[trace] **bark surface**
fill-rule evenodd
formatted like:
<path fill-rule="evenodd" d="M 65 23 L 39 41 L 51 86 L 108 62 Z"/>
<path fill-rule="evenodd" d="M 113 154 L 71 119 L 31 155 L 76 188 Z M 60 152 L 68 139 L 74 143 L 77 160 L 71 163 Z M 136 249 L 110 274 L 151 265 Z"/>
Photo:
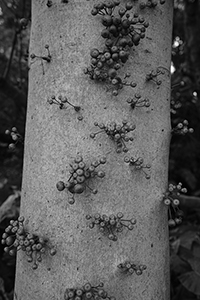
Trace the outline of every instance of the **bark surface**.
<path fill-rule="evenodd" d="M 104 41 L 100 34 L 103 28 L 99 16 L 93 17 L 90 12 L 95 1 L 77 0 L 69 0 L 69 4 L 54 0 L 52 7 L 47 7 L 45 0 L 32 1 L 32 24 L 30 48 L 30 54 L 46 55 L 45 45 L 48 44 L 52 58 L 50 63 L 43 61 L 44 73 L 39 59 L 30 64 L 28 108 L 26 130 L 21 212 L 27 221 L 27 226 L 31 232 L 48 237 L 52 244 L 57 246 L 57 254 L 53 257 L 45 255 L 37 270 L 32 270 L 23 251 L 18 251 L 15 295 L 17 300 L 39 300 L 64 299 L 65 288 L 81 287 L 88 281 L 95 285 L 102 281 L 108 294 L 118 299 L 153 300 L 169 300 L 169 260 L 167 208 L 163 206 L 162 197 L 168 185 L 168 162 L 170 135 L 170 74 L 172 18 L 173 1 L 167 1 L 163 6 L 159 5 L 154 9 L 146 9 L 140 12 L 150 24 L 145 37 L 131 52 L 130 58 L 121 70 L 121 74 L 130 72 L 132 81 L 137 83 L 137 88 L 124 87 L 115 98 L 104 84 L 97 84 L 86 76 L 82 70 L 90 64 L 90 49 L 103 47 Z M 107 163 L 98 168 L 105 171 L 106 175 L 103 179 L 95 178 L 89 182 L 90 186 L 99 190 L 95 196 L 88 191 L 75 197 L 75 204 L 70 206 L 67 201 L 68 197 L 66 190 L 59 192 L 56 188 L 56 183 L 60 180 L 67 181 L 69 165 L 77 153 L 81 153 L 87 164 L 102 156 L 107 156 Z M 114 143 L 104 134 L 100 134 L 94 139 L 90 139 L 90 133 L 96 131 L 94 121 L 107 123 L 111 120 L 120 123 L 125 119 L 135 124 L 134 141 L 128 143 L 128 156 L 143 157 L 145 163 L 151 163 L 150 180 L 146 179 L 142 171 L 135 171 L 124 162 L 124 154 L 118 154 Z M 85 215 L 98 213 L 110 215 L 121 211 L 127 219 L 135 218 L 137 223 L 132 231 L 126 230 L 118 234 L 118 241 L 112 242 L 96 228 L 90 230 Z M 79 114 L 70 106 L 66 109 L 61 109 L 57 106 L 48 104 L 46 99 L 52 95 L 58 96 L 61 94 L 67 96 L 70 102 L 81 106 L 82 122 L 77 119 Z M 116 265 L 130 259 L 137 264 L 145 264 L 147 268 L 142 275 L 122 275 Z M 149 98 L 151 104 L 149 108 L 137 108 L 133 111 L 125 100 L 137 93 Z M 161 85 L 145 81 L 146 73 L 162 66 L 165 73 L 158 76 L 162 81 Z"/>

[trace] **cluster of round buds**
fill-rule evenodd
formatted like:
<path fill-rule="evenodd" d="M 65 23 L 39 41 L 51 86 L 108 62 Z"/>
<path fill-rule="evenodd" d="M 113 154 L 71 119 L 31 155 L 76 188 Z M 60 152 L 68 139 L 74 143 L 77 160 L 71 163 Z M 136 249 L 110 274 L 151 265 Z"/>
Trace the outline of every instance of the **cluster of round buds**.
<path fill-rule="evenodd" d="M 133 262 L 129 261 L 125 261 L 127 262 L 121 263 L 117 266 L 120 270 L 122 272 L 126 274 L 133 274 L 134 272 L 138 275 L 140 275 L 144 272 L 143 271 L 147 269 L 147 266 L 145 265 L 137 265 Z"/>
<path fill-rule="evenodd" d="M 148 169 L 148 171 L 151 167 L 151 165 L 149 164 L 144 165 L 144 163 L 143 158 L 139 157 L 137 159 L 133 157 L 130 157 L 130 158 L 126 156 L 124 159 L 124 160 L 127 164 L 128 162 L 130 166 L 134 166 L 135 170 L 142 170 L 145 175 L 146 180 L 147 179 L 150 179 L 150 175 L 146 173 L 144 169 Z"/>
<path fill-rule="evenodd" d="M 47 51 L 47 55 L 45 56 L 41 56 L 35 55 L 33 52 L 30 56 L 30 58 L 33 59 L 38 58 L 46 61 L 49 62 L 51 61 L 51 56 L 49 48 L 49 45 L 47 44 L 46 43 L 45 48 Z"/>
<path fill-rule="evenodd" d="M 22 143 L 23 143 L 23 138 L 19 133 L 16 127 L 12 127 L 12 129 L 10 130 L 7 129 L 5 132 L 5 134 L 11 136 L 11 137 L 14 142 L 15 143 L 10 143 L 8 147 L 9 147 L 9 149 L 13 150 L 17 147 L 16 146 L 19 142 Z"/>
<path fill-rule="evenodd" d="M 112 296 L 108 296 L 107 292 L 103 289 L 104 284 L 102 282 L 97 286 L 92 286 L 88 281 L 83 287 L 79 288 L 67 288 L 65 291 L 64 296 L 64 300 L 89 300 L 87 299 L 96 300 L 100 300 L 104 299 L 109 300 L 116 300 L 116 298 Z"/>
<path fill-rule="evenodd" d="M 92 15 L 100 15 L 102 24 L 106 27 L 102 30 L 101 35 L 105 40 L 105 48 L 101 51 L 95 48 L 91 50 L 90 54 L 91 58 L 91 66 L 85 70 L 85 73 L 89 75 L 91 79 L 102 81 L 106 81 L 113 85 L 113 95 L 118 95 L 118 89 L 121 89 L 125 84 L 134 87 L 137 85 L 133 82 L 129 83 L 123 81 L 117 72 L 128 59 L 130 54 L 130 49 L 135 45 L 136 47 L 145 36 L 146 29 L 149 25 L 149 23 L 145 21 L 143 17 L 137 14 L 129 15 L 134 5 L 130 2 L 126 3 L 124 8 L 119 8 L 116 15 L 113 14 L 116 7 L 120 4 L 120 0 L 106 1 L 95 4 L 91 12 Z"/>
<path fill-rule="evenodd" d="M 32 267 L 33 269 L 37 269 L 38 265 L 38 261 L 39 262 L 43 261 L 41 255 L 46 251 L 48 239 L 40 237 L 34 234 L 29 233 L 25 230 L 23 222 L 24 222 L 24 218 L 25 217 L 21 216 L 16 220 L 11 220 L 9 225 L 6 228 L 4 234 L 3 232 L 1 243 L 5 246 L 4 251 L 10 255 L 13 256 L 17 253 L 16 252 L 20 250 L 25 251 L 26 255 L 28 256 L 27 261 L 31 263 L 32 263 Z M 52 256 L 56 254 L 56 250 L 52 247 L 50 250 L 50 255 L 53 255 Z"/>
<path fill-rule="evenodd" d="M 69 166 L 71 167 L 69 171 L 71 175 L 70 176 L 67 182 L 65 184 L 63 181 L 59 181 L 56 185 L 56 186 L 59 191 L 63 191 L 65 188 L 72 194 L 68 201 L 70 204 L 74 204 L 75 200 L 73 195 L 75 194 L 79 194 L 83 193 L 87 186 L 90 189 L 93 194 L 97 194 L 97 189 L 91 189 L 86 183 L 87 179 L 94 178 L 92 177 L 99 176 L 97 177 L 102 178 L 105 176 L 105 172 L 101 171 L 96 171 L 96 169 L 99 165 L 107 163 L 106 162 L 106 158 L 104 157 L 101 158 L 92 162 L 90 166 L 87 166 L 83 160 L 83 158 L 81 155 L 77 155 L 74 160 L 74 162 Z"/>
<path fill-rule="evenodd" d="M 150 102 L 148 98 L 141 98 L 141 95 L 138 93 L 137 92 L 134 96 L 134 98 L 129 98 L 127 99 L 127 103 L 131 105 L 129 106 L 133 109 L 135 109 L 137 107 L 148 107 L 150 106 Z"/>
<path fill-rule="evenodd" d="M 180 193 L 187 193 L 187 189 L 182 187 L 182 183 L 178 183 L 177 185 L 171 184 L 170 183 L 167 191 L 163 196 L 163 200 L 164 204 L 168 206 L 168 222 L 170 227 L 175 227 L 173 226 L 180 224 L 182 221 L 183 213 L 184 212 L 180 210 L 179 207 L 180 202 L 178 198 L 180 195 Z"/>
<path fill-rule="evenodd" d="M 64 97 L 60 95 L 56 98 L 55 94 L 54 96 L 53 94 L 47 101 L 50 105 L 54 104 L 58 105 L 60 109 L 62 109 L 67 108 L 65 104 L 67 103 L 69 105 L 73 107 L 76 112 L 79 112 L 81 108 L 80 106 L 76 106 L 69 102 L 69 101 L 65 95 Z"/>
<path fill-rule="evenodd" d="M 100 128 L 101 130 L 95 133 L 91 133 L 90 136 L 91 138 L 95 138 L 96 135 L 102 132 L 104 132 L 116 143 L 117 147 L 116 152 L 117 150 L 117 153 L 126 152 L 128 151 L 128 147 L 127 149 L 125 142 L 132 141 L 133 141 L 133 137 L 128 137 L 127 134 L 128 133 L 134 130 L 135 130 L 136 126 L 133 124 L 128 124 L 128 123 L 125 119 L 123 122 L 122 120 L 122 125 L 117 124 L 114 122 L 109 123 L 106 125 L 102 123 L 98 124 L 100 123 L 95 122 L 94 125 Z"/>
<path fill-rule="evenodd" d="M 30 58 L 33 60 L 35 60 L 30 63 L 33 64 L 36 60 L 33 59 L 40 59 L 41 61 L 42 68 L 43 74 L 44 76 L 45 72 L 44 69 L 43 60 L 47 62 L 48 63 L 50 63 L 52 58 L 49 50 L 49 45 L 47 44 L 46 43 L 45 48 L 47 51 L 47 55 L 45 56 L 40 56 L 33 54 L 35 53 L 30 54 Z M 52 3 L 51 1 L 48 3 Z"/>
<path fill-rule="evenodd" d="M 146 76 L 146 81 L 151 81 L 155 82 L 158 86 L 161 85 L 162 81 L 157 77 L 161 74 L 163 75 L 165 73 L 164 68 L 160 67 L 159 67 L 155 70 L 153 70 L 147 73 Z"/>
<path fill-rule="evenodd" d="M 124 227 L 128 228 L 129 230 L 133 230 L 135 223 L 136 225 L 136 221 L 135 219 L 131 219 L 127 220 L 128 219 L 123 219 L 124 215 L 120 212 L 115 215 L 113 214 L 109 216 L 103 214 L 103 215 L 98 214 L 98 213 L 93 216 L 89 215 L 86 216 L 86 220 L 90 220 L 89 227 L 89 228 L 93 229 L 96 224 L 99 228 L 100 232 L 101 232 L 108 236 L 109 239 L 113 241 L 117 241 L 117 232 L 122 232 Z"/>
<path fill-rule="evenodd" d="M 139 4 L 140 9 L 151 8 L 155 8 L 158 4 L 159 2 L 162 6 L 165 2 L 165 0 L 158 0 L 160 1 L 156 0 L 147 0 L 145 3 L 144 1 L 140 2 L 140 6 Z"/>
<path fill-rule="evenodd" d="M 175 115 L 176 114 L 178 109 L 182 107 L 182 103 L 175 98 L 174 99 L 172 95 L 171 97 L 170 106 L 170 112 Z"/>
<path fill-rule="evenodd" d="M 189 128 L 188 124 L 189 126 L 189 124 L 188 120 L 184 120 L 183 122 L 179 122 L 172 130 L 172 134 L 175 134 L 184 135 L 188 133 L 193 133 L 194 131 L 194 129 L 193 128 Z"/>

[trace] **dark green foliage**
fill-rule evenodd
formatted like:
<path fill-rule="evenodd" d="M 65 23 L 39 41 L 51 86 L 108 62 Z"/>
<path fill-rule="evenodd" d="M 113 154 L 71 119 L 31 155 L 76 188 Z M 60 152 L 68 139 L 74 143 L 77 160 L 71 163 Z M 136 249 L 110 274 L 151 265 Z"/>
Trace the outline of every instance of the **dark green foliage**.
<path fill-rule="evenodd" d="M 200 61 L 200 56 L 196 62 L 193 53 L 199 52 L 199 45 L 197 38 L 196 31 L 199 31 L 200 27 L 198 22 L 200 14 L 199 2 L 186 0 L 184 1 L 179 0 L 175 1 L 174 18 L 172 60 L 175 70 L 172 76 L 171 120 L 172 124 L 172 132 L 177 130 L 179 126 L 179 134 L 173 134 L 171 140 L 169 170 L 169 178 L 172 183 L 182 182 L 183 186 L 187 188 L 187 195 L 197 196 L 200 201 L 200 191 L 199 185 L 200 179 L 200 121 L 199 88 L 195 78 L 196 68 L 200 71 L 199 65 Z M 198 251 L 200 250 L 198 232 L 199 232 L 200 212 L 198 208 L 190 202 L 190 197 L 185 196 L 187 201 L 182 201 L 180 196 L 180 207 L 184 214 L 182 224 L 175 228 L 170 230 L 171 258 L 171 300 L 188 300 L 196 299 L 199 294 L 199 286 L 200 278 L 198 273 L 199 259 Z M 190 130 L 184 129 L 187 134 L 183 134 L 183 128 L 180 124 L 184 124 L 185 119 Z M 192 53 L 189 51 L 192 43 Z M 193 25 L 195 30 L 191 30 Z M 193 64 L 191 63 L 192 58 Z"/>
<path fill-rule="evenodd" d="M 21 186 L 23 155 L 23 143 L 20 142 L 24 136 L 25 126 L 27 85 L 28 71 L 28 65 L 27 61 L 28 53 L 28 46 L 30 26 L 30 0 L 17 0 L 13 1 L 9 0 L 1 0 L 0 3 L 0 55 L 0 141 L 0 212 L 5 211 L 4 218 L 0 220 L 0 235 L 1 237 L 5 229 L 9 224 L 9 218 L 17 217 L 19 209 L 20 197 L 15 197 L 15 190 L 19 190 Z M 15 267 L 15 258 L 4 252 L 2 243 L 0 246 L 0 298 L 5 299 L 4 290 L 9 300 L 13 300 L 13 294 Z M 10 130 L 14 127 L 17 129 L 16 135 L 6 135 L 6 130 Z M 13 143 L 15 145 L 14 152 L 9 145 Z M 5 206 L 10 203 L 7 207 L 7 212 L 2 206 L 2 202 Z M 11 203 L 11 198 L 14 190 L 13 198 L 17 198 Z"/>

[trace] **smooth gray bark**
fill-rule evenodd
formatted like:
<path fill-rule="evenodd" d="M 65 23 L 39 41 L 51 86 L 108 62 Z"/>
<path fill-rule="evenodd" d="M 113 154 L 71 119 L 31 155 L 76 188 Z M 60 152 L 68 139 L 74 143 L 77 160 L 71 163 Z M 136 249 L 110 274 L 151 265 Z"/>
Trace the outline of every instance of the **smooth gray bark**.
<path fill-rule="evenodd" d="M 51 63 L 43 62 L 45 75 L 39 59 L 30 65 L 28 106 L 25 145 L 25 154 L 22 191 L 21 214 L 25 216 L 29 230 L 38 234 L 47 236 L 53 245 L 57 246 L 57 254 L 53 257 L 46 255 L 37 270 L 33 270 L 27 261 L 24 253 L 20 251 L 18 255 L 15 292 L 18 300 L 30 300 L 64 299 L 64 292 L 66 288 L 83 286 L 88 281 L 95 285 L 100 281 L 104 282 L 106 292 L 117 299 L 152 300 L 169 300 L 169 258 L 167 208 L 163 205 L 162 198 L 168 183 L 168 162 L 170 135 L 170 72 L 171 52 L 171 41 L 173 1 L 167 1 L 163 6 L 159 5 L 154 9 L 146 9 L 141 13 L 150 24 L 145 37 L 131 53 L 131 57 L 120 72 L 131 72 L 131 79 L 137 83 L 137 88 L 124 87 L 116 98 L 101 84 L 97 84 L 85 75 L 82 70 L 90 64 L 90 49 L 96 47 L 100 48 L 104 41 L 99 35 L 103 27 L 98 16 L 93 17 L 90 13 L 95 1 L 77 0 L 65 4 L 55 0 L 49 9 L 46 5 L 46 1 L 32 1 L 32 22 L 30 52 L 39 55 L 46 55 L 45 45 L 48 43 L 52 58 Z M 98 193 L 94 196 L 87 191 L 75 197 L 76 203 L 70 206 L 67 201 L 68 195 L 66 191 L 60 192 L 56 189 L 56 183 L 60 180 L 67 181 L 69 165 L 79 151 L 87 164 L 102 156 L 107 156 L 107 163 L 98 168 L 106 171 L 106 177 L 91 180 L 90 186 L 98 189 Z M 144 157 L 144 163 L 151 163 L 151 178 L 147 180 L 142 171 L 135 171 L 124 162 L 124 154 L 117 154 L 115 144 L 104 134 L 99 135 L 94 139 L 90 139 L 90 133 L 96 131 L 94 121 L 107 123 L 112 120 L 120 124 L 124 118 L 136 124 L 133 142 L 128 142 L 129 156 Z M 125 230 L 119 234 L 116 242 L 111 241 L 96 228 L 90 230 L 87 225 L 86 215 L 98 213 L 110 215 L 122 211 L 127 219 L 134 218 L 138 221 L 133 231 Z M 65 94 L 72 103 L 81 106 L 82 122 L 77 119 L 79 114 L 71 107 L 61 110 L 55 105 L 48 105 L 47 98 L 52 95 L 59 96 Z M 117 265 L 125 260 L 133 260 L 137 264 L 145 264 L 147 268 L 140 277 L 135 274 L 128 276 L 120 275 Z M 148 97 L 151 103 L 150 108 L 138 108 L 131 110 L 126 100 L 136 92 L 141 93 L 141 97 Z M 154 70 L 159 66 L 164 67 L 165 73 L 158 78 L 162 80 L 161 86 L 145 80 L 147 72 Z"/>

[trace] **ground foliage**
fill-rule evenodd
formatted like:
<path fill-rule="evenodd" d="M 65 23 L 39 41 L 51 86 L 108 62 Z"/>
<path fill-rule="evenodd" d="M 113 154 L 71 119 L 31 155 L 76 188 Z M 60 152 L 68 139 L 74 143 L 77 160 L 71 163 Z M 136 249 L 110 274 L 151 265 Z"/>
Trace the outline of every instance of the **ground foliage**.
<path fill-rule="evenodd" d="M 200 299 L 200 188 L 199 184 L 200 180 L 200 101 L 199 97 L 200 91 L 200 37 L 199 33 L 200 25 L 200 4 L 198 0 L 175 0 L 174 7 L 174 21 L 172 51 L 172 63 L 173 67 L 172 82 L 171 113 L 172 128 L 187 119 L 190 127 L 194 129 L 194 133 L 178 134 L 172 134 L 170 151 L 169 170 L 169 182 L 175 184 L 182 182 L 187 191 L 186 196 L 180 196 L 181 208 L 184 212 L 183 222 L 178 226 L 170 229 L 171 279 L 171 300 L 181 300 Z M 17 145 L 14 150 L 9 149 L 9 144 L 13 142 L 10 136 L 5 134 L 6 130 L 16 126 L 19 133 L 24 137 L 26 113 L 28 66 L 28 47 L 31 18 L 30 10 L 31 6 L 30 0 L 0 0 L 0 130 L 0 236 L 11 219 L 15 219 L 19 216 L 20 195 L 23 158 L 23 143 Z M 13 294 L 15 267 L 15 257 L 10 257 L 4 253 L 2 245 L 0 245 L 0 300 L 13 299 Z"/>

